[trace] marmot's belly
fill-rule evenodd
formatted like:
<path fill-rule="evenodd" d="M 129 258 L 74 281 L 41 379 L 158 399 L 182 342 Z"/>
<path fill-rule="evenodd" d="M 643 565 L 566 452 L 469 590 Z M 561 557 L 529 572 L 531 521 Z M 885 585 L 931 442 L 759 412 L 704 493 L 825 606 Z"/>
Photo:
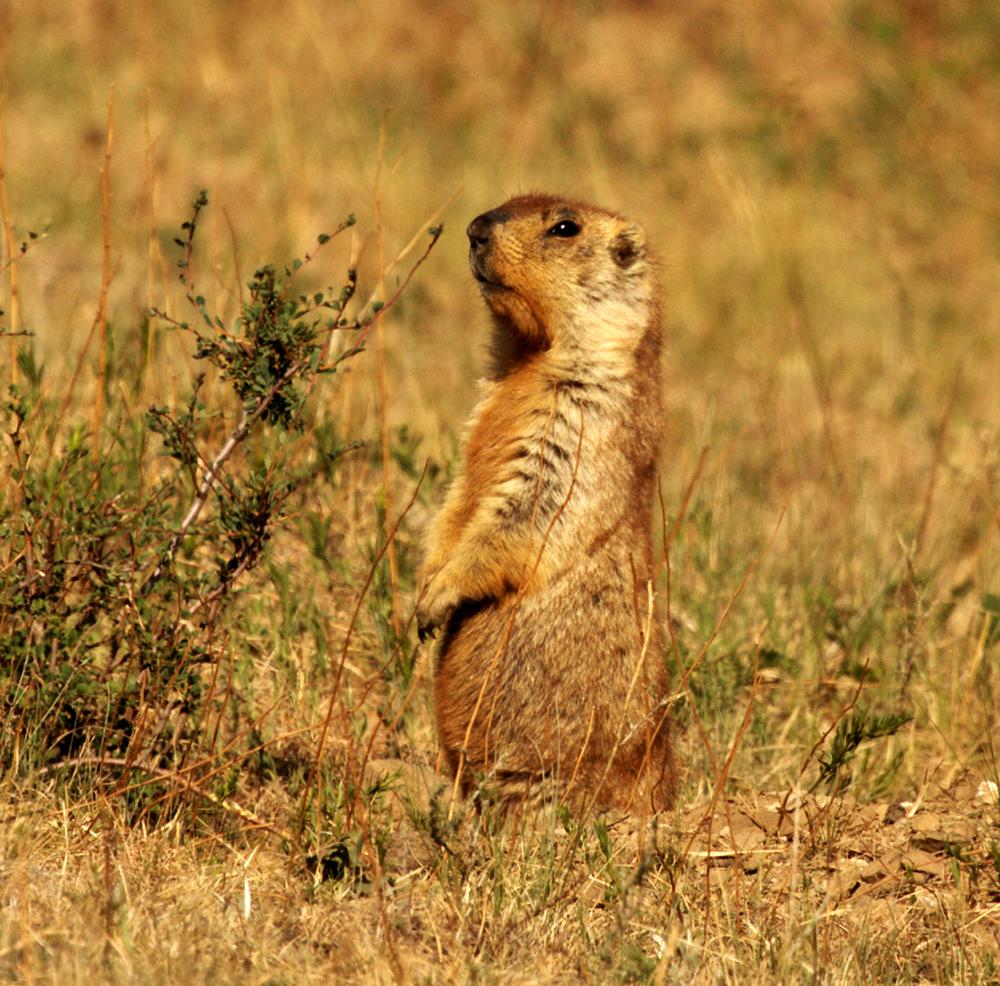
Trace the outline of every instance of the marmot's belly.
<path fill-rule="evenodd" d="M 602 578 L 583 578 L 572 572 L 535 594 L 524 595 L 515 606 L 513 599 L 467 608 L 456 613 L 443 639 L 434 685 L 440 735 L 453 767 L 462 751 L 471 770 L 531 775 L 553 772 L 568 777 L 591 761 L 626 756 L 649 735 L 648 723 L 658 715 L 657 704 L 667 689 L 660 627 L 651 627 L 653 638 L 643 656 L 642 639 L 646 614 L 645 592 L 639 592 L 638 616 L 629 576 L 607 578 L 608 567 L 601 564 Z"/>

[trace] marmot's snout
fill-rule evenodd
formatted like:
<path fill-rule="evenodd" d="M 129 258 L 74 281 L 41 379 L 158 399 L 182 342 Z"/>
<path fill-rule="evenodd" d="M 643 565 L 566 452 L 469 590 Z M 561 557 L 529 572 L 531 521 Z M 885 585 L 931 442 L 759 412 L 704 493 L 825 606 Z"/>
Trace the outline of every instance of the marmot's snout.
<path fill-rule="evenodd" d="M 481 247 L 486 245 L 489 241 L 492 226 L 492 222 L 488 214 L 481 214 L 471 221 L 467 228 L 467 233 L 470 243 L 470 250 L 475 251 Z"/>
<path fill-rule="evenodd" d="M 467 228 L 467 233 L 470 243 L 470 265 L 476 279 L 481 283 L 490 281 L 489 272 L 486 265 L 491 244 L 493 228 L 496 224 L 504 221 L 510 217 L 502 211 L 495 209 L 474 218 Z"/>
<path fill-rule="evenodd" d="M 470 248 L 475 250 L 488 244 L 491 236 L 492 228 L 495 224 L 504 222 L 510 218 L 508 214 L 499 209 L 495 209 L 478 216 L 472 220 L 467 229 L 467 235 L 470 241 Z"/>

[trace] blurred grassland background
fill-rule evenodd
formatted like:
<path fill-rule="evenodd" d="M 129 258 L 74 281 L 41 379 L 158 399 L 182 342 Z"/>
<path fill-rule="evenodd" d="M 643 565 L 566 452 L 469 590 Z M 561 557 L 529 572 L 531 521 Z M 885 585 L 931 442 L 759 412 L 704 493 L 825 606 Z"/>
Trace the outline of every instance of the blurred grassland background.
<path fill-rule="evenodd" d="M 419 251 L 393 262 L 423 228 L 443 221 L 445 234 L 383 323 L 384 380 L 374 350 L 354 360 L 320 396 L 318 415 L 344 437 L 372 443 L 296 509 L 252 593 L 234 608 L 228 644 L 251 705 L 263 711 L 292 679 L 294 697 L 270 714 L 264 736 L 284 736 L 325 708 L 328 666 L 374 552 L 378 510 L 398 514 L 426 457 L 435 477 L 398 533 L 401 572 L 392 605 L 410 618 L 418 530 L 440 496 L 483 365 L 487 318 L 467 269 L 465 223 L 515 193 L 549 189 L 603 204 L 642 222 L 662 261 L 666 347 L 662 489 L 669 523 L 708 446 L 672 556 L 672 599 L 685 657 L 699 653 L 752 561 L 757 563 L 689 687 L 709 741 L 724 754 L 742 718 L 755 664 L 771 674 L 733 767 L 732 783 L 752 790 L 789 786 L 820 731 L 865 675 L 868 705 L 913 716 L 913 723 L 881 746 L 854 785 L 859 797 L 912 797 L 932 771 L 996 776 L 1000 659 L 1000 12 L 995 3 L 844 0 L 667 3 L 249 2 L 17 3 L 0 3 L 0 77 L 6 189 L 15 241 L 30 246 L 0 281 L 1 325 L 34 333 L 0 342 L 8 380 L 15 346 L 31 347 L 52 395 L 63 395 L 97 313 L 102 275 L 101 171 L 111 93 L 109 345 L 120 379 L 140 382 L 109 394 L 109 415 L 139 415 L 149 402 L 178 402 L 196 368 L 185 340 L 143 314 L 152 306 L 185 317 L 173 239 L 201 187 L 211 200 L 198 231 L 195 277 L 216 311 L 231 319 L 253 269 L 299 255 L 351 212 L 359 219 L 306 273 L 319 285 L 336 284 L 356 256 L 362 298 L 391 296 Z M 458 931 L 413 932 L 426 976 L 440 977 L 628 978 L 632 965 L 569 933 L 559 949 L 532 923 L 520 926 L 524 946 L 469 944 Z M 416 697 L 402 708 L 390 681 L 379 699 L 403 718 L 392 753 L 434 763 L 427 653 L 418 656 Z M 710 760 L 685 708 L 678 711 L 687 804 L 705 797 L 714 783 Z M 378 914 L 357 912 L 358 952 L 341 973 L 380 982 Z M 362 671 L 384 659 L 384 615 L 366 608 L 350 657 Z M 245 962 L 261 976 L 281 964 L 261 951 L 281 927 L 234 947 L 218 976 Z M 327 524 L 339 567 L 320 566 L 302 533 L 311 516 Z M 141 956 L 164 982 L 177 970 L 131 943 L 110 978 L 130 982 Z M 91 348 L 68 414 L 89 421 L 97 356 Z M 281 972 L 299 982 L 326 974 L 295 952 Z M 288 938 L 313 957 L 322 934 L 298 928 Z M 45 913 L 89 942 L 65 903 Z M 20 916 L 7 927 L 9 950 L 37 924 Z M 393 454 L 386 470 L 378 453 L 383 422 Z"/>

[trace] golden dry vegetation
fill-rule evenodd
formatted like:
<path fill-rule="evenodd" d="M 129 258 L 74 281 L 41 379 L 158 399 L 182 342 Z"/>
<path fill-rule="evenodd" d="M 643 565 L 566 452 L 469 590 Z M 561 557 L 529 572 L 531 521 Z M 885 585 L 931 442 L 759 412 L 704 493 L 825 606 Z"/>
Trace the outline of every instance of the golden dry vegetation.
<path fill-rule="evenodd" d="M 6 405 L 0 483 L 0 709 L 0 978 L 27 983 L 997 982 L 1000 929 L 1000 16 L 992 3 L 826 0 L 809 3 L 549 3 L 108 2 L 0 4 L 3 244 L 0 296 L 4 382 L 28 397 L 25 419 Z M 638 833 L 628 821 L 554 816 L 530 829 L 449 805 L 447 791 L 410 801 L 398 773 L 435 764 L 429 650 L 418 647 L 411 614 L 418 533 L 446 483 L 482 364 L 486 318 L 466 266 L 465 222 L 512 194 L 535 189 L 565 191 L 641 219 L 662 257 L 667 341 L 661 499 L 671 552 L 658 589 L 674 620 L 677 739 L 686 772 L 677 811 Z M 49 583 L 73 536 L 118 517 L 169 537 L 195 495 L 197 473 L 162 455 L 143 413 L 154 403 L 178 420 L 203 362 L 169 319 L 194 319 L 177 272 L 192 198 L 209 189 L 186 276 L 224 326 L 233 324 L 255 268 L 300 257 L 351 213 L 358 217 L 296 275 L 305 292 L 340 284 L 355 265 L 359 284 L 347 311 L 364 327 L 334 332 L 333 353 L 362 331 L 368 347 L 310 386 L 301 432 L 262 431 L 228 463 L 237 479 L 262 462 L 306 478 L 282 501 L 266 550 L 211 589 L 211 543 L 227 544 L 221 492 L 178 550 L 176 564 L 194 595 L 143 609 L 142 580 L 105 585 L 100 576 L 142 540 L 113 523 L 71 592 Z M 240 407 L 217 372 L 208 372 L 197 439 L 209 458 L 236 426 Z M 167 672 L 142 662 L 170 607 L 184 651 Z M 143 497 L 125 512 L 132 490 L 167 489 L 153 521 Z M 363 767 L 372 760 L 389 766 L 381 785 Z M 126 602 L 112 611 L 88 584 Z M 445 226 L 431 252 L 427 226 Z"/>

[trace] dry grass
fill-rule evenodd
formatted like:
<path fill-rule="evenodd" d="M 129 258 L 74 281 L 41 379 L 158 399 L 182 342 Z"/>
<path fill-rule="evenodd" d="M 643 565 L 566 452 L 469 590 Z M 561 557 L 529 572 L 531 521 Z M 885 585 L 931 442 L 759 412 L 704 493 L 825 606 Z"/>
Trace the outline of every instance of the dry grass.
<path fill-rule="evenodd" d="M 6 198 L 15 265 L 3 251 L 0 325 L 29 331 L 46 390 L 72 420 L 130 421 L 148 404 L 182 401 L 194 364 L 176 333 L 139 330 L 148 306 L 183 314 L 172 237 L 199 187 L 213 198 L 198 237 L 197 283 L 230 316 L 254 267 L 297 254 L 352 211 L 360 220 L 310 268 L 316 284 L 336 283 L 357 257 L 360 299 L 394 293 L 416 255 L 384 268 L 440 213 L 447 233 L 384 322 L 384 367 L 375 347 L 319 394 L 315 421 L 370 444 L 296 501 L 266 560 L 221 622 L 219 680 L 243 720 L 212 719 L 228 747 L 228 786 L 175 773 L 147 776 L 89 763 L 45 771 L 0 764 L 0 977 L 19 982 L 816 982 L 997 982 L 1000 929 L 1000 805 L 986 782 L 998 782 L 1000 554 L 1000 191 L 1000 22 L 992 4 L 853 2 L 654 5 L 287 3 L 120 5 L 92 1 L 61 10 L 23 3 L 0 9 L 0 75 Z M 651 835 L 549 818 L 538 831 L 498 830 L 461 814 L 449 824 L 436 800 L 409 806 L 352 787 L 366 757 L 435 763 L 427 652 L 408 676 L 415 541 L 445 479 L 480 364 L 485 317 L 465 265 L 464 222 L 510 194 L 535 188 L 562 190 L 641 218 L 662 253 L 668 347 L 662 487 L 668 525 L 696 477 L 670 556 L 670 606 L 680 625 L 676 659 L 693 670 L 676 708 L 686 780 L 678 810 Z M 853 702 L 914 717 L 897 735 L 864 745 L 833 802 L 802 793 L 817 780 L 817 742 Z M 428 456 L 433 468 L 394 539 L 395 575 L 376 556 Z M 107 292 L 108 368 L 92 342 L 73 393 L 67 388 Z M 318 881 L 302 859 L 341 845 L 348 858 L 341 878 Z M 101 184 L 111 86 L 114 124 L 105 211 Z M 301 822 L 306 777 L 319 761 L 314 807 Z M 131 783 L 160 805 L 138 811 L 122 790 Z M 792 792 L 792 811 L 783 821 L 766 792 Z M 370 571 L 376 574 L 348 640 L 353 610 Z M 114 381 L 102 408 L 95 381 L 103 371 Z M 318 725 L 334 710 L 321 758 Z"/>

